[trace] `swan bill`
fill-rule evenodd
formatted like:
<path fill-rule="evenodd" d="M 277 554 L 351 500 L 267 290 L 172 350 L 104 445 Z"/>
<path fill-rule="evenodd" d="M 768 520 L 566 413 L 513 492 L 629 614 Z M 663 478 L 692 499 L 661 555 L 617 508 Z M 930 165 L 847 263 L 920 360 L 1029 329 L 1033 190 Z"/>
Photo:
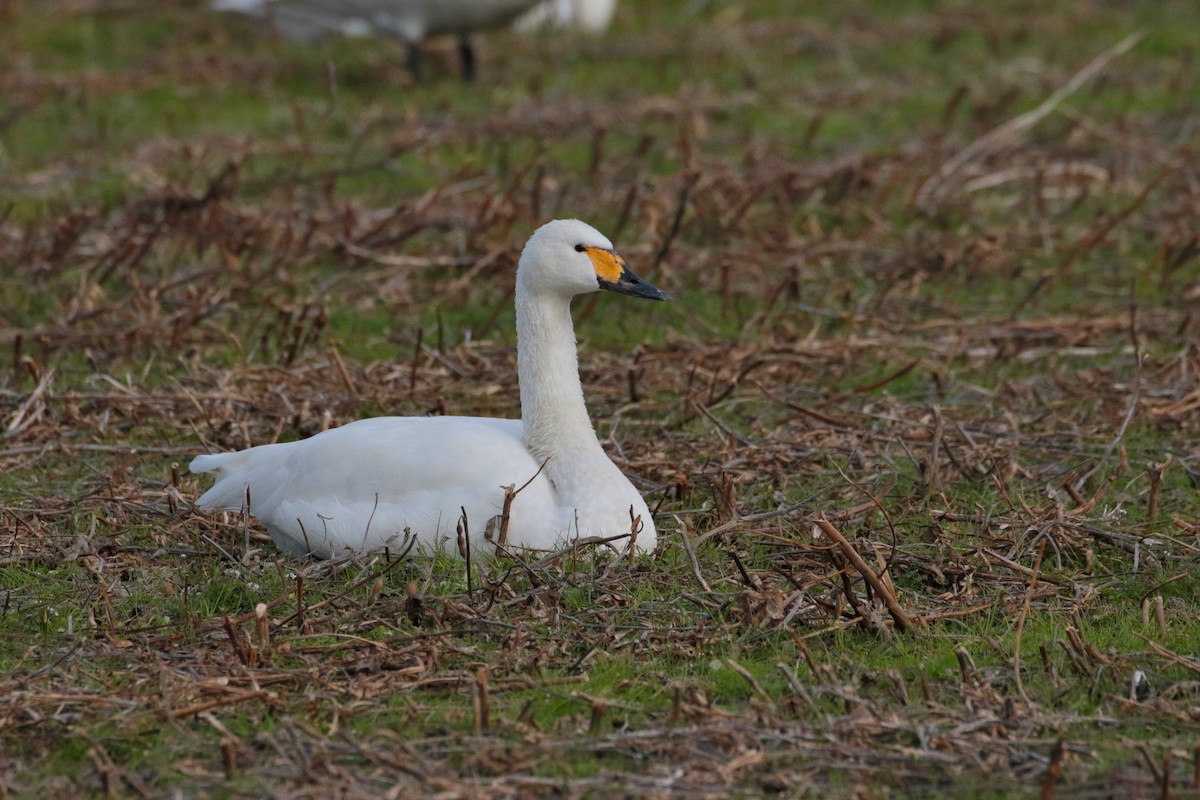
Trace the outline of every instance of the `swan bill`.
<path fill-rule="evenodd" d="M 637 276 L 617 253 L 606 249 L 589 247 L 584 249 L 594 265 L 599 286 L 602 289 L 632 296 L 664 301 L 670 299 L 668 294 Z"/>

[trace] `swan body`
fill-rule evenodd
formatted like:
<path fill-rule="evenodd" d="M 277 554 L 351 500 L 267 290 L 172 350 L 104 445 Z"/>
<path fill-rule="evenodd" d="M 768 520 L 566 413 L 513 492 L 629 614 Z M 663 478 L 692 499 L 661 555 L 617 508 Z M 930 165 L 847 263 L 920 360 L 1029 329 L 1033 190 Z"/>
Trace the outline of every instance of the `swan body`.
<path fill-rule="evenodd" d="M 492 550 L 503 526 L 508 547 L 546 549 L 578 537 L 626 535 L 637 526 L 636 549 L 649 550 L 656 546 L 656 531 L 646 502 L 603 451 L 588 416 L 579 379 L 576 347 L 569 306 L 572 296 L 604 289 L 651 299 L 668 299 L 664 293 L 634 275 L 599 231 L 577 220 L 557 220 L 540 227 L 528 241 L 519 263 L 516 284 L 518 363 L 522 418 L 518 420 L 471 417 L 384 417 L 360 420 L 301 441 L 260 446 L 237 452 L 197 456 L 190 465 L 193 472 L 218 472 L 217 482 L 196 501 L 203 510 L 237 510 L 245 507 L 265 524 L 277 546 L 293 555 L 325 558 L 400 546 L 412 534 L 424 550 L 457 552 L 457 530 L 464 515 L 473 552 Z M 506 526 L 501 524 L 507 491 L 513 491 Z"/>
<path fill-rule="evenodd" d="M 212 9 L 219 11 L 230 11 L 269 19 L 283 37 L 303 42 L 314 42 L 334 34 L 353 36 L 381 35 L 401 38 L 408 47 L 410 69 L 418 81 L 422 74 L 420 44 L 426 37 L 450 34 L 459 35 L 465 79 L 473 80 L 475 59 L 468 36 L 473 32 L 506 25 L 536 4 L 538 0 L 213 0 Z"/>

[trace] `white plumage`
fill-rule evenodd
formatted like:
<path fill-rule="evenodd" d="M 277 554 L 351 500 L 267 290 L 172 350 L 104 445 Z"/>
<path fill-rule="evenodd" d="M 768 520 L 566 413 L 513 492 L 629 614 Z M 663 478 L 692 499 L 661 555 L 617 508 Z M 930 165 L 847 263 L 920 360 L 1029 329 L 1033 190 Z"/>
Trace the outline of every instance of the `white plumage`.
<path fill-rule="evenodd" d="M 518 30 L 522 31 L 545 27 L 572 29 L 590 33 L 600 33 L 608 29 L 616 12 L 617 0 L 544 0 L 519 18 L 515 24 Z"/>
<path fill-rule="evenodd" d="M 468 417 L 383 417 L 357 421 L 298 442 L 265 445 L 238 452 L 199 456 L 190 464 L 193 472 L 218 471 L 217 482 L 196 501 L 205 510 L 239 510 L 249 495 L 249 511 L 264 523 L 278 547 L 292 554 L 328 557 L 400 545 L 408 531 L 424 549 L 456 552 L 456 530 L 464 508 L 473 551 L 490 550 L 484 531 L 497 535 L 507 487 L 524 488 L 512 499 L 507 529 L 508 546 L 545 549 L 578 537 L 628 535 L 637 520 L 636 548 L 647 551 L 656 545 L 656 531 L 645 501 L 602 450 L 588 416 L 579 379 L 575 339 L 569 306 L 573 296 L 605 289 L 640 297 L 667 299 L 664 293 L 635 276 L 601 233 L 578 220 L 557 220 L 540 227 L 526 244 L 518 265 L 516 299 L 521 420 Z"/>

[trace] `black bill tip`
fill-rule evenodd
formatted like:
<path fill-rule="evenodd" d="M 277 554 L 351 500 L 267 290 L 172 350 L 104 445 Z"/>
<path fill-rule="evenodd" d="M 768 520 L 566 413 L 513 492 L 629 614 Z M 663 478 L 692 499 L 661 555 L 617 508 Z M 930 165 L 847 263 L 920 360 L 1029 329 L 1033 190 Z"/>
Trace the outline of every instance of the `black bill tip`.
<path fill-rule="evenodd" d="M 627 267 L 622 264 L 622 270 L 618 278 L 615 282 L 598 278 L 599 288 L 630 296 L 662 301 L 667 301 L 671 299 L 669 294 L 656 287 L 640 278 Z"/>

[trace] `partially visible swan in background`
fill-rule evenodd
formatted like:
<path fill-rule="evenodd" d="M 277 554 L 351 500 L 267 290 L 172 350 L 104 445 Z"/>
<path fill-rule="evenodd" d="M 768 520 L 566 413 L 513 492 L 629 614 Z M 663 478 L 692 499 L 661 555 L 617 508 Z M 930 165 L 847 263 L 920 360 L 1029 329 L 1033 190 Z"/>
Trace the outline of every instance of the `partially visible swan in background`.
<path fill-rule="evenodd" d="M 190 463 L 192 472 L 218 471 L 217 482 L 196 501 L 204 510 L 239 510 L 249 497 L 249 511 L 266 525 L 276 545 L 293 555 L 326 557 L 398 546 L 409 531 L 425 550 L 456 548 L 456 525 L 465 509 L 473 551 L 490 551 L 484 531 L 497 535 L 507 488 L 522 489 L 512 499 L 507 528 L 508 546 L 545 549 L 578 537 L 629 535 L 636 525 L 636 549 L 653 550 L 658 536 L 645 500 L 603 451 L 591 424 L 581 388 L 570 303 L 575 295 L 605 290 L 663 301 L 668 295 L 637 277 L 614 251 L 609 239 L 579 220 L 556 220 L 543 225 L 530 237 L 519 260 L 515 292 L 521 420 L 474 417 L 382 417 L 357 421 L 298 442 L 265 445 L 238 452 L 199 456 Z"/>
<path fill-rule="evenodd" d="M 506 25 L 536 4 L 539 0 L 212 0 L 213 10 L 234 12 L 265 18 L 286 38 L 303 42 L 313 42 L 334 34 L 353 36 L 380 35 L 397 37 L 405 42 L 408 53 L 408 65 L 415 79 L 420 80 L 423 74 L 421 44 L 426 37 L 448 34 L 459 35 L 464 79 L 469 81 L 475 78 L 475 54 L 469 37 L 472 32 Z"/>
<path fill-rule="evenodd" d="M 616 12 L 617 0 L 544 0 L 517 19 L 515 26 L 518 30 L 525 31 L 546 27 L 571 29 L 591 33 L 601 33 L 608 29 Z"/>

